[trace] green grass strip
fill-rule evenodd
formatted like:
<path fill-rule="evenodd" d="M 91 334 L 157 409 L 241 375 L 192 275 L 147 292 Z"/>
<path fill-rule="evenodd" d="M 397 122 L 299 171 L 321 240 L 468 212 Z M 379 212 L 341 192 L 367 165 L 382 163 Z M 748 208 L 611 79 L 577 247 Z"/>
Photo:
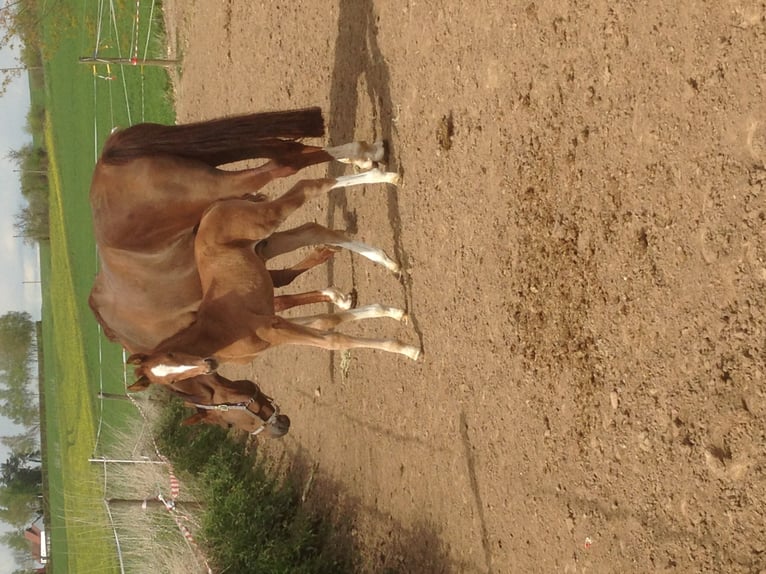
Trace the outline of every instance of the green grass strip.
<path fill-rule="evenodd" d="M 54 524 L 53 538 L 64 535 L 66 539 L 66 568 L 54 567 L 54 572 L 117 572 L 114 543 L 103 506 L 103 484 L 98 468 L 88 461 L 94 451 L 95 439 L 93 394 L 90 389 L 77 304 L 62 203 L 62 189 L 50 123 L 46 127 L 45 138 L 49 156 L 51 258 L 51 310 L 55 327 L 53 335 L 56 368 L 55 380 L 46 381 L 46 385 L 54 388 L 55 401 L 46 401 L 48 409 L 57 409 L 58 429 L 49 429 L 58 435 L 58 455 L 61 474 L 60 493 L 63 497 L 63 509 L 59 509 L 67 519 L 60 529 Z"/>

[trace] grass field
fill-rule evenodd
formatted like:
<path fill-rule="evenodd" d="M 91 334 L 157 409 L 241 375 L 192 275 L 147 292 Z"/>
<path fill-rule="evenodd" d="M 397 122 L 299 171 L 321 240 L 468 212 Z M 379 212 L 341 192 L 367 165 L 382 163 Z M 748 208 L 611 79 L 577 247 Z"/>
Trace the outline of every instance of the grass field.
<path fill-rule="evenodd" d="M 168 84 L 165 70 L 130 66 L 93 69 L 77 62 L 80 56 L 92 54 L 97 47 L 102 56 L 114 56 L 132 52 L 131 43 L 137 43 L 133 23 L 139 21 L 138 36 L 139 55 L 143 55 L 149 29 L 155 30 L 148 39 L 150 48 L 158 49 L 157 20 L 160 15 L 157 4 L 141 3 L 137 20 L 135 3 L 113 2 L 114 18 L 109 12 L 109 4 L 98 23 L 99 3 L 68 0 L 58 4 L 57 12 L 43 22 L 47 50 L 45 70 L 48 122 L 45 137 L 50 156 L 50 245 L 42 246 L 43 318 L 46 468 L 52 560 L 48 570 L 57 573 L 119 572 L 116 550 L 103 503 L 105 489 L 101 468 L 87 460 L 95 455 L 112 455 L 111 429 L 129 429 L 138 423 L 132 406 L 120 401 L 98 401 L 97 392 L 124 393 L 122 350 L 104 339 L 86 303 L 97 265 L 88 198 L 90 178 L 97 154 L 112 128 L 142 121 L 173 122 L 174 115 L 168 96 Z M 115 80 L 105 80 L 97 76 L 114 75 Z M 105 419 L 109 426 L 99 425 Z"/>
<path fill-rule="evenodd" d="M 72 258 L 65 240 L 61 181 L 55 151 L 51 155 L 51 214 L 50 287 L 47 292 L 50 302 L 43 319 L 44 345 L 50 340 L 53 353 L 46 347 L 46 421 L 48 453 L 46 459 L 48 464 L 49 506 L 51 512 L 52 552 L 55 557 L 66 556 L 67 571 L 78 572 L 115 570 L 115 557 L 108 544 L 90 544 L 88 549 L 80 549 L 83 540 L 93 539 L 93 532 L 106 531 L 108 526 L 100 501 L 97 475 L 88 461 L 95 446 L 95 397 L 92 393 L 81 332 L 74 286 Z M 51 147 L 53 136 L 49 127 L 46 131 L 47 144 Z M 59 560 L 53 558 L 52 567 L 59 572 Z"/>

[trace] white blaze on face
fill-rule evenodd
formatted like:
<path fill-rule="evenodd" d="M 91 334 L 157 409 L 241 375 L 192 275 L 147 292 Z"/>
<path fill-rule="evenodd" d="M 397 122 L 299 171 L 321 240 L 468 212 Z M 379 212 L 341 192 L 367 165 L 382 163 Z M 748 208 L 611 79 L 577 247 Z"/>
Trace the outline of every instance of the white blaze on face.
<path fill-rule="evenodd" d="M 156 377 L 160 378 L 165 377 L 171 375 L 183 374 L 189 371 L 196 369 L 198 367 L 186 365 L 171 366 L 160 364 L 150 369 L 150 372 Z"/>

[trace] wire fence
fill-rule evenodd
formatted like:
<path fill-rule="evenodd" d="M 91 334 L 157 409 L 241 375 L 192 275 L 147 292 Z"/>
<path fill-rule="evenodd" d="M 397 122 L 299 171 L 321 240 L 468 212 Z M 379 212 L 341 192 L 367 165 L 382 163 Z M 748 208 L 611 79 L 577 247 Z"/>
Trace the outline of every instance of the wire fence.
<path fill-rule="evenodd" d="M 138 400 L 130 394 L 114 395 L 106 392 L 105 374 L 114 372 L 114 365 L 106 363 L 104 349 L 104 336 L 98 324 L 98 356 L 99 414 L 94 451 L 90 461 L 100 467 L 103 481 L 101 487 L 104 510 L 110 525 L 121 573 L 155 570 L 166 572 L 212 572 L 192 533 L 198 526 L 192 513 L 183 510 L 197 505 L 195 493 L 177 479 L 169 462 L 161 453 L 152 436 L 150 422 L 158 417 L 150 399 Z M 108 123 L 96 112 L 93 117 L 93 158 L 97 162 L 103 142 L 116 127 L 117 117 L 127 118 L 127 126 L 146 121 L 146 86 L 143 63 L 150 60 L 151 38 L 161 37 L 162 31 L 156 24 L 155 17 L 159 11 L 155 0 L 136 0 L 128 43 L 124 43 L 125 27 L 120 25 L 114 0 L 98 0 L 92 61 L 93 100 L 94 111 L 108 107 Z M 110 399 L 132 404 L 134 423 L 139 426 L 126 433 L 109 424 L 109 410 L 105 406 Z M 127 385 L 128 375 L 123 351 L 121 364 L 123 388 Z M 130 96 L 136 83 L 139 87 L 138 98 Z"/>

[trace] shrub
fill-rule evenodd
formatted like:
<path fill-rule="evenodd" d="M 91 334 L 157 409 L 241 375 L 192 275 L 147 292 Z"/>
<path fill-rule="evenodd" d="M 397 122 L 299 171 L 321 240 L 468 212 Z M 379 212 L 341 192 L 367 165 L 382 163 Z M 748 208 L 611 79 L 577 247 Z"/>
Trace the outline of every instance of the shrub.
<path fill-rule="evenodd" d="M 245 453 L 243 444 L 231 438 L 224 429 L 205 425 L 180 427 L 180 422 L 188 413 L 180 401 L 172 400 L 156 430 L 159 447 L 173 463 L 177 472 L 188 474 L 202 493 L 205 511 L 201 517 L 202 531 L 199 538 L 212 562 L 228 572 L 247 573 L 335 574 L 352 571 L 351 557 L 339 556 L 336 548 L 329 548 L 331 528 L 321 517 L 309 515 L 302 507 L 297 489 L 289 482 L 271 477 L 258 459 Z"/>

